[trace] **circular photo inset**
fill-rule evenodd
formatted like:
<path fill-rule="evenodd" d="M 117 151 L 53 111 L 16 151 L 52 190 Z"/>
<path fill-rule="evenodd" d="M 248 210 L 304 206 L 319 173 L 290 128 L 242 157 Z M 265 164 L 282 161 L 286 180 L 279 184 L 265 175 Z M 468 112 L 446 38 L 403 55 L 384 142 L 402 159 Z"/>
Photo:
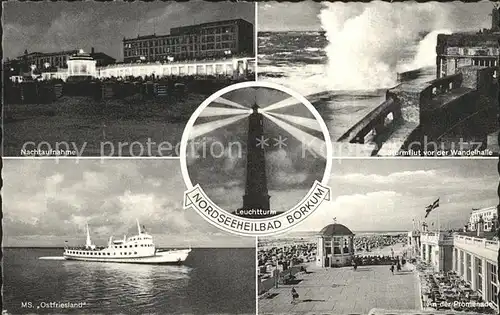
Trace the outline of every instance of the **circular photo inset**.
<path fill-rule="evenodd" d="M 246 82 L 227 87 L 208 98 L 193 115 L 187 125 L 182 138 L 180 151 L 182 173 L 188 189 L 185 205 L 192 206 L 209 221 L 226 230 L 245 235 L 262 235 L 273 234 L 287 229 L 305 219 L 328 195 L 327 183 L 331 168 L 331 144 L 326 126 L 314 107 L 303 97 L 288 89 L 272 83 L 256 82 Z"/>

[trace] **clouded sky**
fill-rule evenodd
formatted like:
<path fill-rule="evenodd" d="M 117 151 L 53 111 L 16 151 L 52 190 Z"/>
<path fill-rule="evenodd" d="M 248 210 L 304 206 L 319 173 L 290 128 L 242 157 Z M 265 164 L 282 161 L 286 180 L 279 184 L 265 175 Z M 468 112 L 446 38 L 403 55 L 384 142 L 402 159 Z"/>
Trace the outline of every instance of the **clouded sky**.
<path fill-rule="evenodd" d="M 64 160 L 57 163 L 53 160 L 26 160 L 6 160 L 3 169 L 3 177 L 5 185 L 3 189 L 3 241 L 5 246 L 63 246 L 66 239 L 74 245 L 82 244 L 85 240 L 85 223 L 89 224 L 93 238 L 98 245 L 104 245 L 111 235 L 121 238 L 125 234 L 130 235 L 136 232 L 136 218 L 143 224 L 159 246 L 238 247 L 254 246 L 255 239 L 233 236 L 218 229 L 206 221 L 193 210 L 182 210 L 184 185 L 180 172 L 179 160 L 107 160 L 103 163 L 99 160 Z"/>
<path fill-rule="evenodd" d="M 99 2 L 93 1 L 71 2 L 62 1 L 52 2 L 27 2 L 11 1 L 2 3 L 3 8 L 4 56 L 10 58 L 15 57 L 23 53 L 26 48 L 28 51 L 55 52 L 68 49 L 83 49 L 87 51 L 92 47 L 122 61 L 122 39 L 140 35 L 161 34 L 168 34 L 171 27 L 175 27 L 228 19 L 242 18 L 254 24 L 255 6 L 251 3 L 209 2 L 208 1 L 164 2 L 157 1 L 151 2 Z"/>
<path fill-rule="evenodd" d="M 3 192 L 3 220 L 4 246 L 60 246 L 67 240 L 80 245 L 85 239 L 85 223 L 89 223 L 92 235 L 96 243 L 103 245 L 111 235 L 119 237 L 136 233 L 135 218 L 139 220 L 154 237 L 160 246 L 196 246 L 211 247 L 232 246 L 236 247 L 253 246 L 254 239 L 230 235 L 209 224 L 194 211 L 182 209 L 182 198 L 185 186 L 181 177 L 178 160 L 107 160 L 101 164 L 100 160 L 64 160 L 57 163 L 53 160 L 5 160 L 3 172 L 4 185 Z M 355 231 L 367 231 L 408 230 L 412 228 L 412 220 L 421 221 L 425 214 L 425 207 L 440 197 L 440 206 L 427 219 L 428 224 L 437 223 L 438 213 L 441 226 L 460 228 L 467 222 L 472 208 L 496 206 L 499 201 L 496 193 L 498 185 L 497 159 L 478 159 L 474 160 L 456 159 L 360 159 L 334 160 L 330 185 L 332 189 L 332 200 L 324 204 L 297 228 L 302 231 L 318 231 L 324 226 L 333 222 L 333 218 Z M 226 193 L 227 198 L 237 198 L 241 201 L 241 195 L 233 196 Z"/>
<path fill-rule="evenodd" d="M 437 225 L 438 211 L 441 226 L 460 228 L 468 222 L 472 208 L 496 206 L 498 202 L 497 189 L 498 184 L 497 159 L 481 160 L 447 159 L 443 160 L 429 159 L 389 159 L 383 160 L 379 159 L 334 160 L 332 177 L 329 179 L 332 190 L 332 201 L 324 204 L 303 223 L 297 228 L 304 231 L 318 231 L 323 227 L 333 222 L 333 218 L 337 217 L 337 222 L 345 225 L 355 231 L 397 231 L 412 229 L 412 218 L 416 221 L 423 220 L 425 213 L 425 207 L 440 197 L 440 206 L 428 217 L 427 222 L 430 227 L 433 221 Z"/>

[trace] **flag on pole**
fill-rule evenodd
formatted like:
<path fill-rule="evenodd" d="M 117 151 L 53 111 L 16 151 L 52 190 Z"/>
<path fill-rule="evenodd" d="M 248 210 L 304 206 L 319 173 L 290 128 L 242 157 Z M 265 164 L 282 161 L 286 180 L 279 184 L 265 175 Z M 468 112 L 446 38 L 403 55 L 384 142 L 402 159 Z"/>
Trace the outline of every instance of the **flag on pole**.
<path fill-rule="evenodd" d="M 430 205 L 425 208 L 426 213 L 425 218 L 427 218 L 431 211 L 439 207 L 439 198 Z"/>

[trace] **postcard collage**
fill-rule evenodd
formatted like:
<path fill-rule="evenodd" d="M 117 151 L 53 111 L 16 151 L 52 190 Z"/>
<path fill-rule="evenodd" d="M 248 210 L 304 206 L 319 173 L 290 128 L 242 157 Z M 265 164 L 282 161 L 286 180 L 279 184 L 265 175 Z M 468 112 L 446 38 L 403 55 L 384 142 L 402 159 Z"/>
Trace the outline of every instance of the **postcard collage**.
<path fill-rule="evenodd" d="M 191 1 L 9 1 L 3 2 L 2 117 L 2 314 L 339 314 L 500 314 L 499 294 L 500 228 L 499 121 L 500 4 L 489 1 L 468 2 L 384 1 L 361 2 Z"/>

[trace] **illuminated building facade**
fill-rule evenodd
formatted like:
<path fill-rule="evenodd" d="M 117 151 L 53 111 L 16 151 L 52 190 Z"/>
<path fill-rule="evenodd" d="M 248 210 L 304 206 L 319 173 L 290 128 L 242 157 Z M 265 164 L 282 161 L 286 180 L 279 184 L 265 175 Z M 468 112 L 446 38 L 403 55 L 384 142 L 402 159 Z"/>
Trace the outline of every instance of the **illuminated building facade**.
<path fill-rule="evenodd" d="M 254 28 L 253 24 L 242 19 L 235 19 L 174 28 L 171 29 L 169 35 L 155 35 L 139 36 L 136 38 L 123 39 L 123 54 L 125 63 L 144 61 L 171 61 L 229 57 L 233 55 L 242 56 L 254 56 Z"/>
<path fill-rule="evenodd" d="M 36 52 L 29 53 L 25 50 L 24 54 L 12 60 L 9 60 L 4 63 L 4 68 L 10 69 L 11 75 L 23 75 L 29 72 L 40 74 L 46 72 L 56 72 L 60 69 L 68 69 L 68 61 L 74 56 L 79 54 L 81 50 L 74 49 L 76 50 L 70 50 L 46 53 Z M 95 61 L 97 67 L 103 67 L 115 63 L 116 59 L 102 52 L 95 52 L 93 47 L 88 55 Z"/>
<path fill-rule="evenodd" d="M 67 62 L 68 68 L 68 76 L 87 76 L 96 77 L 97 75 L 96 60 L 92 58 L 90 54 L 87 54 L 82 51 L 78 52 L 80 53 L 74 55 L 69 58 Z"/>

